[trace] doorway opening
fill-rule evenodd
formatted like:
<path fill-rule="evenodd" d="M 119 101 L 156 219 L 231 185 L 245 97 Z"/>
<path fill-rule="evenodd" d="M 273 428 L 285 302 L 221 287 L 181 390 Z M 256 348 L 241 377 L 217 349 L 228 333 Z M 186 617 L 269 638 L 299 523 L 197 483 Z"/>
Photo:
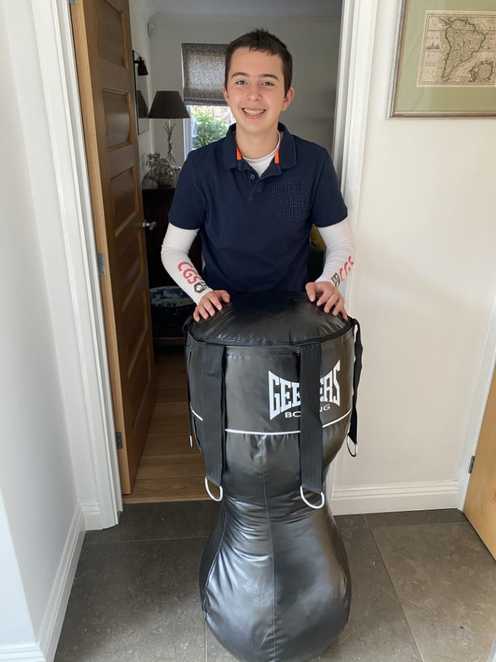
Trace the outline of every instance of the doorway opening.
<path fill-rule="evenodd" d="M 291 132 L 326 147 L 332 155 L 336 107 L 342 10 L 340 0 L 316 0 L 292 15 L 284 1 L 273 0 L 258 12 L 242 13 L 236 1 L 222 3 L 222 15 L 207 16 L 205 4 L 197 1 L 186 16 L 178 4 L 164 0 L 159 11 L 149 12 L 148 3 L 132 3 L 131 11 L 124 0 L 101 0 L 93 5 L 94 15 L 85 18 L 78 4 L 71 7 L 86 139 L 92 133 L 93 147 L 86 141 L 97 249 L 108 271 L 103 270 L 101 284 L 123 499 L 128 503 L 209 499 L 203 486 L 204 470 L 200 452 L 191 442 L 188 426 L 186 374 L 181 326 L 195 306 L 170 278 L 161 264 L 160 253 L 175 186 L 144 187 L 152 154 L 167 155 L 167 135 L 162 128 L 165 120 L 147 120 L 145 111 L 158 90 L 172 90 L 184 97 L 184 77 L 181 56 L 183 43 L 224 44 L 256 26 L 266 28 L 285 41 L 294 59 L 295 101 L 281 119 Z M 189 148 L 195 148 L 190 119 L 176 121 L 173 149 L 176 162 L 182 166 Z M 308 274 L 318 275 L 324 256 L 320 236 L 313 230 Z M 201 247 L 199 237 L 190 254 L 194 264 L 201 272 Z M 93 39 L 88 25 L 98 25 L 99 39 Z M 125 62 L 126 52 L 134 66 L 131 73 Z M 146 68 L 146 81 L 139 80 Z"/>

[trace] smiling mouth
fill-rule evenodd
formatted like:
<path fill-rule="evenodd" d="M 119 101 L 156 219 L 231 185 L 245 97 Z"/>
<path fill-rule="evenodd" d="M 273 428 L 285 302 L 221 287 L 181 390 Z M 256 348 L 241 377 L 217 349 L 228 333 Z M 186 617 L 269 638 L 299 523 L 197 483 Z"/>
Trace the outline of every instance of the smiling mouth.
<path fill-rule="evenodd" d="M 254 109 L 242 108 L 242 110 L 246 117 L 252 118 L 256 118 L 260 117 L 265 113 L 265 109 Z"/>

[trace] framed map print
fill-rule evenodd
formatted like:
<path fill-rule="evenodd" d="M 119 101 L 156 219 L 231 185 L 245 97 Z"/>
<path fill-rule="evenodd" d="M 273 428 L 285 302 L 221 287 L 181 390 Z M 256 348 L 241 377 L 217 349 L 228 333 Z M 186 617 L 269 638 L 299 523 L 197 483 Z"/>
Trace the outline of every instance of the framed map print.
<path fill-rule="evenodd" d="M 496 116 L 496 0 L 403 0 L 398 36 L 397 53 L 389 113 L 390 117 L 413 116 Z"/>

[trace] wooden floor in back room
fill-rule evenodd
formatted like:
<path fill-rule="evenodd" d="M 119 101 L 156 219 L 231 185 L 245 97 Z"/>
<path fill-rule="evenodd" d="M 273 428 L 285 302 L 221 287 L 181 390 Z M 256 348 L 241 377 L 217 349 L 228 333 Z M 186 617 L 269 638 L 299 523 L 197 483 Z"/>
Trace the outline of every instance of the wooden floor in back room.
<path fill-rule="evenodd" d="M 124 503 L 139 503 L 169 501 L 196 501 L 209 499 L 204 487 L 204 466 L 201 454 L 193 440 L 194 447 L 190 448 L 189 429 L 187 411 L 187 395 L 186 370 L 183 346 L 160 348 L 156 353 L 157 397 L 133 493 L 123 497 Z"/>

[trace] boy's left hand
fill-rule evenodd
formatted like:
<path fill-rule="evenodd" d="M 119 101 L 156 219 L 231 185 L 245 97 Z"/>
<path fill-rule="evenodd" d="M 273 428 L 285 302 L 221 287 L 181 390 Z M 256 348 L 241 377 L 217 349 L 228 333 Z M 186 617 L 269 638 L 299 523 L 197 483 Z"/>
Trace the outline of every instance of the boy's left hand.
<path fill-rule="evenodd" d="M 344 299 L 339 290 L 331 283 L 327 281 L 319 281 L 317 282 L 309 282 L 305 285 L 305 289 L 310 300 L 310 301 L 315 302 L 318 307 L 324 304 L 324 312 L 329 313 L 333 307 L 333 315 L 341 314 L 346 321 L 348 317 L 344 307 Z"/>

